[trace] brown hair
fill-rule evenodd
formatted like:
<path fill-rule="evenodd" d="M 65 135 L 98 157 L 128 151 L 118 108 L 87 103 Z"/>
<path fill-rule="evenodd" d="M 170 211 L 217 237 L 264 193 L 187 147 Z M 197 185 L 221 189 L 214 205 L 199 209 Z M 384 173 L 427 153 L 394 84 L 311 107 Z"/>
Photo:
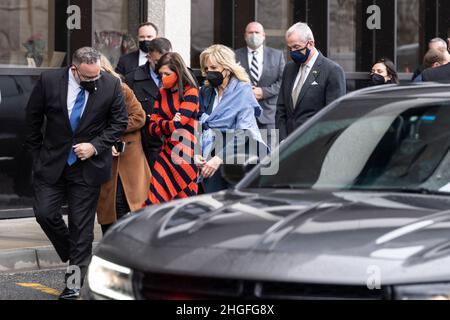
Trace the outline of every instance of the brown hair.
<path fill-rule="evenodd" d="M 170 41 L 168 39 L 164 38 L 157 38 L 153 40 L 152 40 L 149 45 L 149 53 L 156 52 L 161 53 L 159 54 L 164 54 L 172 51 L 172 45 Z"/>
<path fill-rule="evenodd" d="M 149 26 L 154 28 L 156 32 L 157 36 L 159 34 L 159 30 L 157 26 L 154 23 L 150 22 L 146 22 L 141 24 L 140 24 L 138 28 L 137 29 L 137 33 L 139 33 L 139 32 L 142 27 Z"/>
<path fill-rule="evenodd" d="M 423 65 L 425 69 L 431 68 L 435 63 L 444 64 L 445 62 L 445 54 L 441 50 L 435 49 L 430 49 L 426 54 L 423 61 Z"/>
<path fill-rule="evenodd" d="M 198 88 L 197 84 L 193 77 L 191 73 L 184 62 L 184 61 L 180 54 L 174 52 L 170 52 L 163 55 L 159 61 L 156 67 L 157 73 L 164 66 L 168 66 L 170 70 L 176 73 L 178 77 L 178 85 L 180 101 L 184 101 L 184 89 L 186 85 L 192 88 Z"/>

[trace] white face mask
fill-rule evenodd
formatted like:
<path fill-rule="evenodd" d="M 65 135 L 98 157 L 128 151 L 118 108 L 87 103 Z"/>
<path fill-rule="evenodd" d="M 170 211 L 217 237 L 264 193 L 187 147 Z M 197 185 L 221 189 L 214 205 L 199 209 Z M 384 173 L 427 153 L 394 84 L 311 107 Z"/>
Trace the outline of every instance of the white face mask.
<path fill-rule="evenodd" d="M 257 49 L 261 46 L 263 45 L 265 39 L 263 35 L 257 34 L 252 34 L 246 37 L 247 46 L 253 49 Z"/>

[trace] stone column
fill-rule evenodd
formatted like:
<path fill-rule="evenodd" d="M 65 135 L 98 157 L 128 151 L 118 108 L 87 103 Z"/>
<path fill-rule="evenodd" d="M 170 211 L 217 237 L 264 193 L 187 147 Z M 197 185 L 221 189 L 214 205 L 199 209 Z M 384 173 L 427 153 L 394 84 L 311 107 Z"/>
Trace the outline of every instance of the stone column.
<path fill-rule="evenodd" d="M 174 51 L 180 53 L 188 66 L 190 66 L 191 46 L 191 0 L 148 0 L 148 21 L 155 23 L 160 28 L 160 36 L 168 38 L 172 43 Z"/>

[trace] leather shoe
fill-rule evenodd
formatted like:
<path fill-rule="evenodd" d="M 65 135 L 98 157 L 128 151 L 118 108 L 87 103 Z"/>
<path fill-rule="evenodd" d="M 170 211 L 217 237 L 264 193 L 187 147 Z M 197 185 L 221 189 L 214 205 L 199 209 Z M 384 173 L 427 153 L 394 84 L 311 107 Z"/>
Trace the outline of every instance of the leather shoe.
<path fill-rule="evenodd" d="M 80 289 L 73 289 L 65 288 L 64 290 L 59 297 L 59 300 L 79 300 L 80 296 Z"/>

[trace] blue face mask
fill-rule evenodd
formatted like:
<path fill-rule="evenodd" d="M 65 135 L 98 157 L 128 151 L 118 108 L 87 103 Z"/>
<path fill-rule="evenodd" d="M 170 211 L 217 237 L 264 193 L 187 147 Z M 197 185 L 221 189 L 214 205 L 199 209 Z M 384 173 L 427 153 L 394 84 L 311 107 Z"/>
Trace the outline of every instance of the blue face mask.
<path fill-rule="evenodd" d="M 303 49 L 300 49 L 295 51 L 291 51 L 291 57 L 294 62 L 301 65 L 302 64 L 304 64 L 308 59 L 310 55 L 311 51 L 308 47 L 305 46 Z"/>

